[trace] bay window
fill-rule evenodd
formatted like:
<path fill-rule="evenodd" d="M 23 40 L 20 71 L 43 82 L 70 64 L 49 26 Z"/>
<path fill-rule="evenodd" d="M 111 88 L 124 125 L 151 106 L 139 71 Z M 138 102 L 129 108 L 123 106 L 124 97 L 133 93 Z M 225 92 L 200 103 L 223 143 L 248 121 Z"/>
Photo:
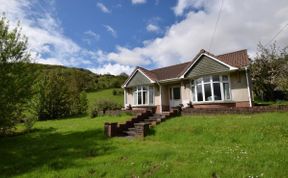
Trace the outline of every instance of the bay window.
<path fill-rule="evenodd" d="M 138 86 L 136 87 L 135 87 L 133 91 L 133 95 L 134 105 L 153 105 L 154 103 L 154 87 L 150 86 Z"/>
<path fill-rule="evenodd" d="M 208 102 L 219 101 L 230 100 L 231 98 L 229 82 L 229 79 L 227 75 L 214 75 L 212 76 L 207 76 L 196 79 L 191 81 L 192 99 L 193 102 Z"/>

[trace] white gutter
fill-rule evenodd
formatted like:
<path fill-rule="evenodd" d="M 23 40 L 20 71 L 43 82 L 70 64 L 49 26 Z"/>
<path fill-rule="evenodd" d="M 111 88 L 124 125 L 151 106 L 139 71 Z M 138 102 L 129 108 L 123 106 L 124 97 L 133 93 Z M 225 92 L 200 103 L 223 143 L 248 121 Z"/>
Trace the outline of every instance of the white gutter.
<path fill-rule="evenodd" d="M 247 83 L 247 87 L 249 100 L 249 107 L 252 107 L 252 101 L 251 96 L 250 83 L 248 77 L 248 71 L 247 67 L 245 67 L 246 79 Z"/>
<path fill-rule="evenodd" d="M 156 83 L 159 85 L 160 99 L 160 113 L 162 113 L 162 87 L 159 82 Z"/>

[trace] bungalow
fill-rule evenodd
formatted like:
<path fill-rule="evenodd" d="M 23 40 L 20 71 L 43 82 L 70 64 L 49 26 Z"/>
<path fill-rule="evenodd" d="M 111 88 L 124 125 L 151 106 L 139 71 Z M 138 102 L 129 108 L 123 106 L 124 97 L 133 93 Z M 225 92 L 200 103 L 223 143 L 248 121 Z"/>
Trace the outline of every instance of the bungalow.
<path fill-rule="evenodd" d="M 247 50 L 243 50 L 219 55 L 212 54 L 202 49 L 191 61 L 157 69 L 150 70 L 140 67 L 136 68 L 122 86 L 124 89 L 124 100 L 125 108 L 132 107 L 132 109 L 155 108 L 156 112 L 161 113 L 164 111 L 169 111 L 171 108 L 179 106 L 185 107 L 204 108 L 242 107 L 252 107 L 251 94 L 251 81 L 248 68 L 249 62 Z"/>

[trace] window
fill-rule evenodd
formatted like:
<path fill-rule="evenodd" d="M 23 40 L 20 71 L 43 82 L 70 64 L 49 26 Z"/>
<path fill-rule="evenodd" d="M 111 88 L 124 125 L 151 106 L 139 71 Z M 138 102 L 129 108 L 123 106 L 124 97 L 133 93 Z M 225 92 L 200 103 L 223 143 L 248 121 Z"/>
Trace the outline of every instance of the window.
<path fill-rule="evenodd" d="M 151 86 L 138 86 L 134 88 L 133 95 L 134 105 L 153 105 L 154 103 L 154 88 Z"/>
<path fill-rule="evenodd" d="M 192 99 L 192 101 L 197 102 L 210 102 L 217 101 L 230 100 L 231 98 L 229 82 L 229 79 L 227 75 L 215 75 L 211 76 L 207 76 L 196 79 L 191 81 Z"/>
<path fill-rule="evenodd" d="M 180 87 L 174 87 L 173 90 L 173 99 L 175 100 L 179 100 L 180 98 Z"/>

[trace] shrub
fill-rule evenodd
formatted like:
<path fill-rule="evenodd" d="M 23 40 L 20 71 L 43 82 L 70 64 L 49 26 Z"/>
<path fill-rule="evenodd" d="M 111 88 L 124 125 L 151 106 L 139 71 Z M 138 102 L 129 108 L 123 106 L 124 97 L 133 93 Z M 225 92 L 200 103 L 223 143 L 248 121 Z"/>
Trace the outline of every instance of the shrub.
<path fill-rule="evenodd" d="M 95 102 L 94 106 L 91 110 L 90 114 L 91 118 L 97 117 L 101 111 L 103 114 L 104 115 L 105 114 L 107 110 L 114 110 L 121 109 L 121 106 L 117 103 L 110 100 L 99 100 Z"/>
<path fill-rule="evenodd" d="M 124 93 L 125 92 L 121 89 L 114 89 L 113 88 L 112 93 L 114 96 L 117 95 L 123 95 Z"/>
<path fill-rule="evenodd" d="M 37 116 L 31 116 L 25 119 L 24 120 L 24 125 L 28 133 L 29 132 L 32 130 L 32 129 L 34 125 L 38 119 L 37 120 Z"/>
<path fill-rule="evenodd" d="M 68 78 L 64 78 L 65 74 L 62 69 L 58 69 L 60 70 L 47 71 L 45 76 L 39 78 L 37 83 L 33 87 L 35 94 L 33 98 L 30 103 L 31 108 L 32 112 L 36 114 L 40 120 L 63 118 L 75 115 L 83 114 L 87 112 L 88 104 L 87 96 L 85 92 L 81 92 L 77 85 L 77 83 L 74 77 Z"/>
<path fill-rule="evenodd" d="M 113 89 L 112 92 L 112 93 L 114 96 L 117 95 L 117 90 Z"/>

